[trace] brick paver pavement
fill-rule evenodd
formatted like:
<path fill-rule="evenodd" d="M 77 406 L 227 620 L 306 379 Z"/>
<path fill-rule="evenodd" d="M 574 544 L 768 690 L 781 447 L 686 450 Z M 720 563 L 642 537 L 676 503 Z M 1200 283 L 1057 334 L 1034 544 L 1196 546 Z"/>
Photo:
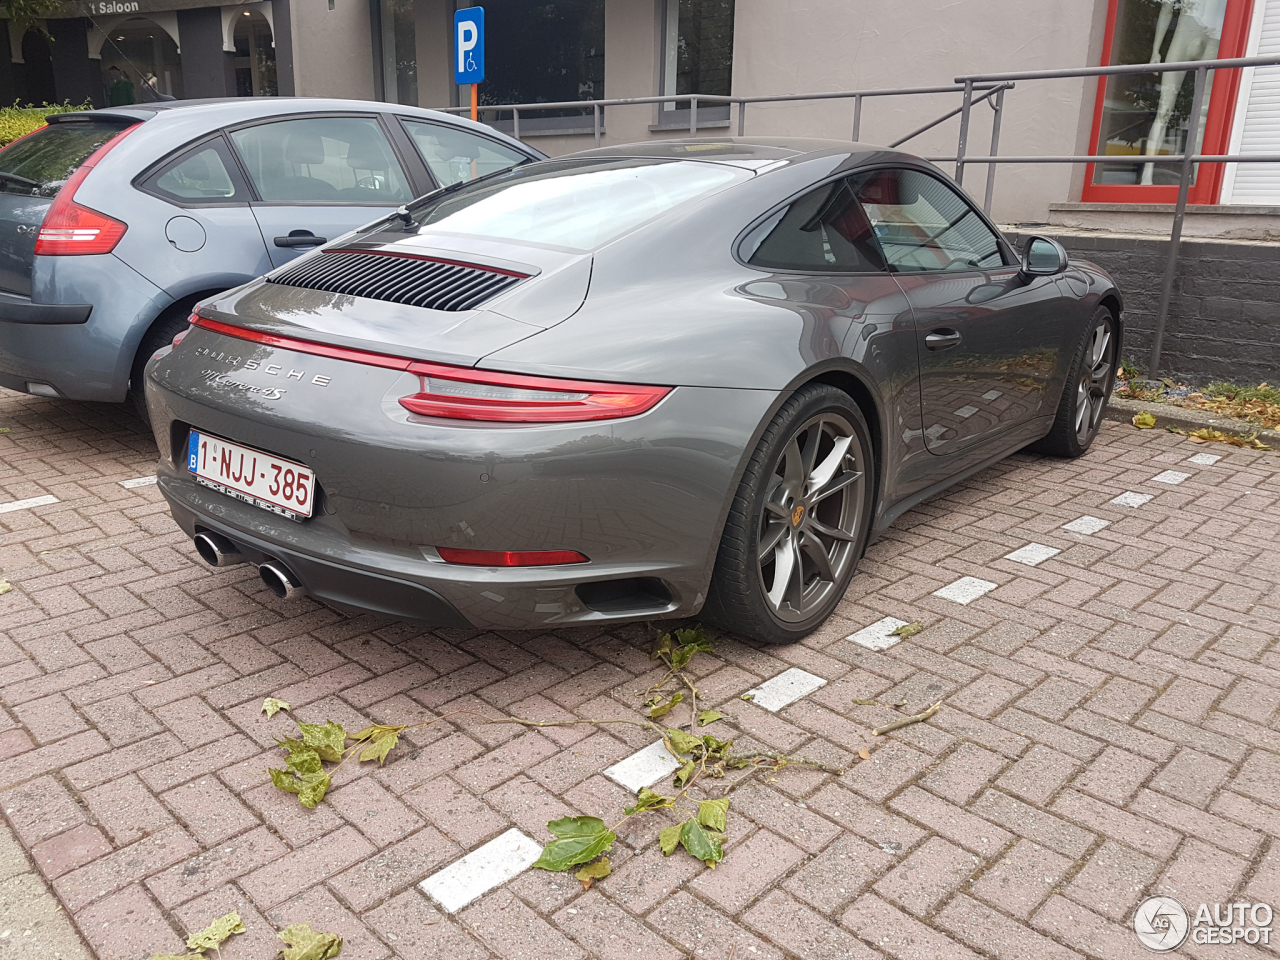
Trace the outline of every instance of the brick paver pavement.
<path fill-rule="evenodd" d="M 1217 446 L 1207 450 L 1166 433 L 1107 424 L 1093 452 L 1076 463 L 1017 456 L 908 514 L 873 547 L 836 619 L 801 645 L 761 649 L 723 636 L 696 664 L 706 703 L 728 714 L 740 740 L 850 765 L 842 776 L 791 767 L 734 793 L 728 857 L 714 872 L 682 854 L 664 860 L 656 845 L 660 814 L 628 821 L 612 854 L 615 873 L 586 893 L 572 877 L 530 870 L 449 915 L 416 889 L 421 880 L 514 827 L 544 843 L 546 820 L 571 812 L 619 818 L 629 795 L 600 772 L 653 740 L 632 726 L 521 728 L 466 714 L 411 735 L 382 768 L 343 769 L 327 802 L 308 812 L 267 780 L 289 719 L 259 714 L 263 696 L 280 696 L 308 720 L 408 722 L 457 710 L 545 719 L 630 716 L 654 674 L 644 625 L 531 633 L 427 630 L 273 598 L 248 565 L 215 572 L 199 561 L 152 486 L 120 486 L 152 471 L 151 439 L 125 410 L 1 394 L 0 503 L 52 495 L 58 502 L 0 513 L 0 572 L 14 587 L 0 602 L 0 809 L 99 957 L 130 960 L 180 948 L 180 934 L 237 907 L 251 931 L 225 947 L 223 960 L 272 956 L 275 929 L 303 919 L 347 937 L 346 958 L 872 958 L 1134 958 L 1146 955 L 1126 925 L 1141 897 L 1163 891 L 1184 901 L 1280 901 L 1280 554 L 1280 456 Z M 828 682 L 776 714 L 739 698 L 742 693 L 794 666 Z M 925 632 L 878 653 L 846 638 L 885 617 L 926 622 Z M 915 708 L 943 699 L 934 720 L 876 739 L 869 729 L 893 715 L 870 698 Z M 967 576 L 988 592 L 962 605 L 933 593 Z M 1187 946 L 1187 955 L 1274 956 L 1277 948 Z M 1033 566 L 1003 558 L 1032 542 L 1060 551 Z M 1168 471 L 1190 474 L 1181 484 L 1153 480 Z M 1205 451 L 1223 457 L 1213 465 L 1188 461 Z"/>

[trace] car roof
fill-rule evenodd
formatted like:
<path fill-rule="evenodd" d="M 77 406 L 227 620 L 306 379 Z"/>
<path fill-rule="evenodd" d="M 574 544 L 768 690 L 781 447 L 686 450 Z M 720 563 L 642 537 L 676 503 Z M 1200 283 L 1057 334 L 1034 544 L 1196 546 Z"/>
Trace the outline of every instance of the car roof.
<path fill-rule="evenodd" d="M 399 104 L 353 99 L 290 97 L 231 97 L 219 98 L 161 101 L 55 114 L 47 118 L 51 123 L 100 118 L 110 118 L 133 122 L 197 122 L 212 129 L 242 122 L 282 115 L 331 112 L 390 113 L 406 116 L 416 116 L 465 128 L 471 128 L 488 137 L 503 140 L 511 139 L 489 126 L 435 110 Z M 536 154 L 537 150 L 527 145 L 523 148 Z"/>

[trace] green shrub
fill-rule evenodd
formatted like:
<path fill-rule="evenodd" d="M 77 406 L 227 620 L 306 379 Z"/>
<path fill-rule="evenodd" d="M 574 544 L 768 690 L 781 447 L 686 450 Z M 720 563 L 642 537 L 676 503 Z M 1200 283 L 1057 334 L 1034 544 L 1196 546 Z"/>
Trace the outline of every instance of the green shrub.
<path fill-rule="evenodd" d="M 16 101 L 12 106 L 0 108 L 0 146 L 4 146 L 21 137 L 45 125 L 45 117 L 51 114 L 93 109 L 91 104 L 72 105 L 68 101 L 60 104 L 23 105 Z"/>

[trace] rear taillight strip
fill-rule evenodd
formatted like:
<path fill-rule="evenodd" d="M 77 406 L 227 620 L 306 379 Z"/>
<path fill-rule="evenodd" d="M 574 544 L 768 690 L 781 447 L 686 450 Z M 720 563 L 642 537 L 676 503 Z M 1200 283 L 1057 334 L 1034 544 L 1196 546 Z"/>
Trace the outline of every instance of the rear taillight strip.
<path fill-rule="evenodd" d="M 665 386 L 617 384 L 502 373 L 439 364 L 293 338 L 237 326 L 194 314 L 192 324 L 227 336 L 302 353 L 412 373 L 419 377 L 420 392 L 401 398 L 399 403 L 412 413 L 425 417 L 490 422 L 540 423 L 577 422 L 625 418 L 647 412 L 672 390 Z M 429 382 L 434 380 L 509 390 L 508 398 L 478 389 L 470 396 L 464 389 L 433 393 Z"/>

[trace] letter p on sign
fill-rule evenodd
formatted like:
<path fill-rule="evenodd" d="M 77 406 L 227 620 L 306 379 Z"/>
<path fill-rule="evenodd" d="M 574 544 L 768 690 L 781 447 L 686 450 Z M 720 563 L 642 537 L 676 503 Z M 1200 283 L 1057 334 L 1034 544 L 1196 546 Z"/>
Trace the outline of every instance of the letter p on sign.
<path fill-rule="evenodd" d="M 484 11 L 483 7 L 470 7 L 458 10 L 455 14 L 455 83 L 460 84 L 471 84 L 483 82 L 484 77 Z"/>

